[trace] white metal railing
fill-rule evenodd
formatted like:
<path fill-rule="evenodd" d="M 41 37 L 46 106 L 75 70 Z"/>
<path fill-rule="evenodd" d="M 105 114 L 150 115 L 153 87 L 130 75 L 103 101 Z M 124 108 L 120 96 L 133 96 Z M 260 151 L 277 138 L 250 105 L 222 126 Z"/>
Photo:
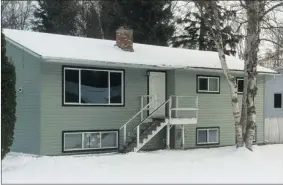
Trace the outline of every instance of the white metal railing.
<path fill-rule="evenodd" d="M 140 140 L 140 127 L 145 121 L 146 120 L 150 118 L 157 112 L 159 112 L 157 111 L 168 104 L 166 103 L 170 103 L 172 99 L 171 100 L 171 96 L 169 99 L 164 102 L 155 109 L 148 115 L 150 116 L 148 116 L 141 121 L 138 125 L 133 128 L 133 130 L 137 129 L 137 148 L 139 148 Z"/>
<path fill-rule="evenodd" d="M 198 119 L 198 96 L 185 96 L 171 95 L 170 98 L 171 100 L 169 104 L 169 120 L 173 119 L 172 118 L 172 112 L 175 112 L 175 116 L 174 117 L 178 118 L 178 111 L 195 111 L 195 118 Z M 193 100 L 194 104 L 195 105 L 184 106 L 180 106 L 179 100 L 181 99 L 189 99 Z M 173 102 L 175 102 L 175 106 L 173 106 Z"/>
<path fill-rule="evenodd" d="M 132 129 L 133 130 L 137 129 L 137 147 L 139 147 L 140 141 L 140 126 L 148 119 L 155 115 L 158 111 L 160 109 L 168 104 L 169 104 L 168 111 L 169 123 L 169 125 L 172 118 L 172 112 L 176 112 L 174 117 L 178 118 L 178 111 L 195 111 L 195 117 L 197 120 L 198 116 L 198 96 L 183 96 L 171 95 L 168 100 L 164 101 L 163 103 L 158 106 L 157 103 L 157 96 L 155 95 L 145 95 L 141 96 L 141 107 L 139 112 L 138 112 L 121 127 L 120 130 L 124 129 L 123 130 L 124 135 L 124 143 L 126 142 L 127 136 L 127 125 L 139 115 L 140 115 L 141 120 L 139 124 Z M 180 106 L 180 99 L 195 99 L 194 102 L 194 106 L 190 105 L 187 107 Z M 150 109 L 150 105 L 154 105 L 153 110 L 147 117 L 144 117 L 144 111 L 148 110 Z M 144 106 L 144 101 L 146 97 L 148 99 L 148 103 Z M 173 105 L 174 100 L 175 101 L 175 105 L 173 107 Z"/>
<path fill-rule="evenodd" d="M 153 105 L 153 110 L 157 108 L 157 96 L 155 95 L 142 95 L 141 98 L 141 109 L 145 108 L 144 107 L 144 100 L 147 100 L 148 102 L 155 101 L 150 105 Z M 141 122 L 144 118 L 144 111 L 148 111 L 150 110 L 150 106 L 146 106 L 146 107 L 140 114 Z"/>
<path fill-rule="evenodd" d="M 123 128 L 123 137 L 124 143 L 126 142 L 127 134 L 127 125 L 133 120 L 140 114 L 143 114 L 143 111 L 148 110 L 150 105 L 154 103 L 155 101 L 156 103 L 156 96 L 144 95 L 141 97 L 142 103 L 141 103 L 142 105 L 140 111 L 138 112 L 123 125 L 120 129 L 121 131 Z M 144 97 L 148 97 L 149 99 L 148 103 L 144 106 L 143 105 L 143 99 Z"/>

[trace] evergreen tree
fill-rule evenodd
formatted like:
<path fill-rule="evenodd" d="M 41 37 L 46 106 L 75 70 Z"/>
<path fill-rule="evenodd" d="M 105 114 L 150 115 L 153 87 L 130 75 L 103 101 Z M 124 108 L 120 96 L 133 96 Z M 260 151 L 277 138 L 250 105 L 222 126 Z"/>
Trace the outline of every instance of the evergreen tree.
<path fill-rule="evenodd" d="M 79 35 L 90 38 L 104 38 L 103 33 L 103 31 L 101 27 L 98 7 L 99 3 L 98 1 L 80 1 L 78 4 L 79 13 L 77 22 Z"/>
<path fill-rule="evenodd" d="M 33 30 L 42 32 L 53 33 L 68 35 L 76 35 L 76 20 L 78 12 L 77 7 L 76 1 L 74 0 L 38 0 L 38 4 L 39 6 L 35 11 L 34 13 L 35 21 L 33 21 Z"/>
<path fill-rule="evenodd" d="M 171 19 L 172 21 L 173 15 L 171 9 L 171 1 L 165 0 L 150 0 L 152 1 L 144 0 L 114 0 L 110 1 L 100 1 L 100 17 L 101 23 L 104 33 L 105 39 L 115 39 L 116 33 L 117 28 L 121 26 L 128 26 L 134 30 L 134 42 L 140 43 L 166 46 L 171 38 L 174 32 L 174 26 L 170 24 Z"/>
<path fill-rule="evenodd" d="M 182 47 L 191 49 L 195 49 L 209 51 L 217 51 L 217 49 L 214 41 L 213 41 L 210 29 L 205 23 L 205 19 L 211 22 L 211 18 L 209 16 L 212 10 L 210 6 L 203 6 L 203 13 L 204 11 L 203 18 L 199 12 L 188 12 L 184 19 L 178 19 L 178 24 L 183 25 L 188 25 L 184 29 L 185 33 L 177 36 L 173 37 L 173 47 Z M 218 4 L 219 19 L 220 18 L 223 43 L 225 50 L 225 54 L 230 55 L 236 55 L 236 46 L 239 42 L 242 37 L 240 34 L 234 33 L 230 25 L 229 26 L 226 22 L 230 20 L 237 15 L 235 11 L 226 10 Z"/>
<path fill-rule="evenodd" d="M 1 118 L 1 159 L 3 159 L 6 155 L 6 154 L 10 152 L 10 146 L 11 148 L 13 142 L 14 130 L 16 118 L 15 114 L 16 108 L 16 98 L 15 83 L 16 77 L 14 65 L 9 61 L 6 55 L 6 43 L 4 34 L 1 31 L 1 73 L 2 71 L 1 80 L 1 111 L 2 109 Z"/>

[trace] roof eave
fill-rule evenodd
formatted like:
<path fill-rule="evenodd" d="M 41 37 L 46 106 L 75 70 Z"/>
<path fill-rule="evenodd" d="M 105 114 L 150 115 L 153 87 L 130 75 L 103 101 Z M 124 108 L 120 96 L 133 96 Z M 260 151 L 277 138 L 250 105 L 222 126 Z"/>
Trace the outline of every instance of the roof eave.
<path fill-rule="evenodd" d="M 94 60 L 77 59 L 67 58 L 63 58 L 45 57 L 41 57 L 47 62 L 51 62 L 71 64 L 80 65 L 94 65 L 110 67 L 118 67 L 116 66 L 123 67 L 133 68 L 153 69 L 157 69 L 164 70 L 175 69 L 186 70 L 197 71 L 216 72 L 222 72 L 222 68 L 218 68 L 198 67 L 192 67 L 186 66 L 188 67 L 168 66 L 149 65 L 130 63 L 132 64 L 127 63 L 123 63 L 109 62 Z M 271 73 L 273 72 L 258 72 L 259 75 L 279 75 L 281 74 L 277 72 Z M 231 69 L 230 71 L 234 73 L 243 73 L 243 70 L 235 70 Z"/>
<path fill-rule="evenodd" d="M 84 65 L 94 65 L 108 67 L 119 67 L 135 68 L 150 69 L 160 69 L 162 70 L 173 69 L 175 68 L 171 66 L 167 66 L 149 65 L 140 64 L 130 63 L 122 63 L 110 62 L 94 60 L 80 59 L 64 58 L 46 57 L 42 57 L 43 60 L 47 62 L 54 63 L 63 63 L 67 64 Z"/>

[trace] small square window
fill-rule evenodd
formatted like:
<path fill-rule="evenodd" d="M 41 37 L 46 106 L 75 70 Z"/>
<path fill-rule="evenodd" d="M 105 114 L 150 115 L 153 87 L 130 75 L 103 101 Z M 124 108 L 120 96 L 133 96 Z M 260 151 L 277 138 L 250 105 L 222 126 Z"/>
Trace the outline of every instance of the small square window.
<path fill-rule="evenodd" d="M 214 129 L 207 131 L 209 132 L 208 136 L 209 134 L 209 141 L 207 142 L 213 143 L 217 143 L 218 141 L 218 131 L 219 130 Z"/>
<path fill-rule="evenodd" d="M 237 78 L 237 92 L 239 93 L 243 93 L 244 89 L 244 79 L 242 78 Z"/>
<path fill-rule="evenodd" d="M 207 143 L 208 141 L 207 134 L 207 130 L 199 130 L 198 133 L 198 143 Z"/>
<path fill-rule="evenodd" d="M 209 91 L 214 92 L 218 92 L 219 83 L 219 79 L 217 78 L 209 78 Z"/>
<path fill-rule="evenodd" d="M 197 128 L 197 145 L 216 144 L 219 144 L 219 128 Z"/>
<path fill-rule="evenodd" d="M 219 80 L 220 82 L 220 77 L 208 76 L 197 76 L 197 92 L 202 93 L 219 93 L 220 91 L 220 87 Z"/>
<path fill-rule="evenodd" d="M 274 94 L 274 108 L 282 108 L 282 94 L 281 93 L 278 93 Z"/>
<path fill-rule="evenodd" d="M 206 78 L 200 78 L 199 81 L 199 90 L 204 91 L 208 91 L 208 79 Z"/>
<path fill-rule="evenodd" d="M 104 148 L 115 148 L 118 144 L 117 132 L 110 132 L 106 133 L 102 133 L 101 136 L 101 147 Z"/>
<path fill-rule="evenodd" d="M 64 136 L 64 145 L 65 143 L 64 149 L 67 150 L 80 150 L 82 147 L 82 133 L 66 133 Z"/>
<path fill-rule="evenodd" d="M 87 149 L 93 149 L 100 148 L 100 133 L 93 133 L 87 132 L 89 133 L 84 133 L 84 148 Z"/>

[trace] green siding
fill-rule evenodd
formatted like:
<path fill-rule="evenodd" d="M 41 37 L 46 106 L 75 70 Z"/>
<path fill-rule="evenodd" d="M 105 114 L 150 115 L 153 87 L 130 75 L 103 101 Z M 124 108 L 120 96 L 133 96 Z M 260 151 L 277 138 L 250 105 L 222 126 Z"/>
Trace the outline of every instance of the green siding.
<path fill-rule="evenodd" d="M 42 63 L 42 84 L 43 82 L 41 101 L 42 105 L 41 114 L 41 123 L 42 127 L 41 136 L 41 154 L 52 155 L 62 154 L 62 131 L 67 130 L 93 130 L 114 129 L 118 129 L 132 117 L 136 113 L 140 110 L 140 96 L 147 94 L 147 81 L 146 70 L 142 69 L 125 69 L 125 107 L 106 107 L 84 106 L 62 106 L 62 65 L 53 63 Z M 144 147 L 144 150 L 148 150 L 156 148 L 157 144 L 160 140 L 156 137 Z M 139 115 L 128 128 L 129 129 L 139 122 L 140 118 Z M 120 143 L 122 142 L 123 132 L 120 133 Z"/>
<path fill-rule="evenodd" d="M 11 58 L 15 66 L 16 74 L 16 90 L 22 87 L 22 92 L 17 91 L 16 96 L 17 94 L 16 100 L 17 104 L 16 111 L 16 119 L 17 117 L 15 128 L 13 145 L 12 146 L 12 151 L 36 154 L 40 153 L 39 149 L 40 139 L 40 64 L 40 59 L 31 54 L 24 51 L 20 48 L 14 45 L 7 41 L 7 56 Z"/>
<path fill-rule="evenodd" d="M 192 148 L 196 147 L 196 127 L 220 127 L 220 146 L 235 145 L 235 128 L 233 120 L 230 93 L 229 87 L 224 75 L 220 73 L 196 72 L 179 70 L 175 72 L 175 91 L 176 95 L 187 95 L 198 96 L 199 100 L 199 110 L 198 123 L 195 125 L 185 125 L 185 148 Z M 205 75 L 220 76 L 220 94 L 214 94 L 196 93 L 196 79 L 198 74 L 201 75 Z M 264 123 L 263 114 L 264 86 L 264 77 L 262 76 L 258 78 L 258 93 L 256 97 L 257 119 L 257 143 L 263 143 L 263 127 Z M 176 125 L 175 148 L 180 148 L 181 144 L 181 128 Z M 239 101 L 241 101 L 242 96 L 239 96 Z M 238 75 L 239 77 L 242 75 Z"/>
<path fill-rule="evenodd" d="M 12 59 L 15 64 L 17 77 L 16 85 L 17 89 L 22 87 L 24 92 L 17 92 L 17 119 L 15 131 L 15 138 L 12 149 L 12 151 L 48 155 L 58 155 L 62 154 L 62 131 L 67 130 L 95 130 L 118 129 L 136 113 L 140 110 L 140 96 L 147 94 L 147 77 L 146 69 L 125 69 L 125 107 L 67 106 L 62 106 L 62 65 L 57 63 L 41 63 L 41 59 L 34 56 L 7 42 L 7 53 Z M 169 70 L 167 73 L 167 92 L 168 98 L 170 95 L 199 96 L 199 119 L 197 125 L 189 125 L 185 126 L 185 148 L 196 148 L 196 127 L 220 127 L 220 146 L 234 145 L 235 141 L 235 132 L 231 104 L 229 87 L 224 76 L 220 73 L 197 72 L 181 70 Z M 210 94 L 196 93 L 196 74 L 207 75 L 220 76 L 220 94 Z M 257 118 L 257 143 L 263 143 L 264 139 L 263 116 L 264 84 L 264 76 L 258 76 L 258 93 L 256 98 Z M 143 150 L 150 150 L 164 148 L 164 142 L 166 138 L 166 129 L 164 129 L 147 144 L 143 148 Z M 178 125 L 171 129 L 171 147 L 176 148 L 180 148 L 181 140 L 181 130 Z M 139 123 L 139 115 L 128 128 L 129 131 L 134 125 Z M 120 132 L 120 144 L 122 144 L 123 132 Z M 177 115 L 185 116 L 187 113 L 184 112 Z M 241 102 L 241 95 L 239 99 Z"/>

